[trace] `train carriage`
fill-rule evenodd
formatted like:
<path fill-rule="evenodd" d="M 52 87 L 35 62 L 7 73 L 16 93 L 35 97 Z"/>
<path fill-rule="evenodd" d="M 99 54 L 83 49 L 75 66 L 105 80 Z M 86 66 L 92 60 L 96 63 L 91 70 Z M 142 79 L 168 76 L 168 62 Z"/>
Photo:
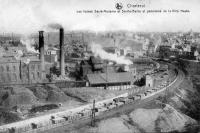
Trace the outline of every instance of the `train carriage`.
<path fill-rule="evenodd" d="M 155 91 L 153 90 L 147 90 L 147 92 L 152 93 Z"/>

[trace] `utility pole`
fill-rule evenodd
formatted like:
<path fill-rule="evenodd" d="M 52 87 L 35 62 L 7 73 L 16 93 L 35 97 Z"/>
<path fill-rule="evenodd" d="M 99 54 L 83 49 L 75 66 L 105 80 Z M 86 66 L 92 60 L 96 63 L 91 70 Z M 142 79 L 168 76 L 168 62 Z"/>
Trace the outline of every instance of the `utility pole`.
<path fill-rule="evenodd" d="M 93 100 L 93 104 L 92 113 L 91 122 L 91 126 L 94 127 L 95 125 L 95 100 Z"/>
<path fill-rule="evenodd" d="M 49 33 L 47 33 L 48 45 L 50 44 L 49 37 L 50 39 L 50 37 Z"/>
<path fill-rule="evenodd" d="M 107 63 L 109 62 L 106 62 L 106 88 L 107 90 L 108 82 L 108 76 L 107 73 L 108 75 L 107 68 L 108 70 L 107 66 Z"/>

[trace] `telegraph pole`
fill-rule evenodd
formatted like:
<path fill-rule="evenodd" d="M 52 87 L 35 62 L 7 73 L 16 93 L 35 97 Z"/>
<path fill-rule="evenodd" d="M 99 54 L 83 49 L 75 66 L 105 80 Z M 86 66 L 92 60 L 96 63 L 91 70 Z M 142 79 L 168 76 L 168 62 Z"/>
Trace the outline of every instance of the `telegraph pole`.
<path fill-rule="evenodd" d="M 107 68 L 108 70 L 107 66 L 107 63 L 109 62 L 106 62 L 106 88 L 107 90 L 108 82 L 108 76 L 107 73 L 108 75 Z"/>
<path fill-rule="evenodd" d="M 93 128 L 95 125 L 95 100 L 93 100 L 93 105 L 92 112 L 91 125 Z"/>

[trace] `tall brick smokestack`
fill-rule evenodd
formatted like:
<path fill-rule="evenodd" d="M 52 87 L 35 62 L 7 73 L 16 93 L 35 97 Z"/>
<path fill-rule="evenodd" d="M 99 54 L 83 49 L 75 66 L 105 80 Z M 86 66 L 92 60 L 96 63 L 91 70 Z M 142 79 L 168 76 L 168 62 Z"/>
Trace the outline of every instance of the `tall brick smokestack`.
<path fill-rule="evenodd" d="M 60 68 L 61 76 L 64 76 L 65 74 L 65 61 L 64 46 L 64 29 L 62 28 L 60 28 Z"/>
<path fill-rule="evenodd" d="M 45 69 L 44 58 L 44 36 L 43 35 L 44 31 L 39 31 L 39 58 L 41 62 L 41 64 L 42 76 L 44 76 Z"/>

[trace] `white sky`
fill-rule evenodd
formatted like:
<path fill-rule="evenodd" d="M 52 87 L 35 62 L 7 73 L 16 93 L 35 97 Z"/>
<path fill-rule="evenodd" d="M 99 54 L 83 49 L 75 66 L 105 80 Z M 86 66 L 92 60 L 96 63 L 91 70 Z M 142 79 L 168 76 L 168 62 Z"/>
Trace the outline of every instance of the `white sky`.
<path fill-rule="evenodd" d="M 194 31 L 200 31 L 200 0 L 149 0 L 130 0 L 0 0 L 0 32 L 6 32 L 27 33 L 36 32 L 41 29 L 46 25 L 50 23 L 59 23 L 63 25 L 66 30 L 92 30 L 96 31 L 115 30 L 121 30 L 144 31 L 187 31 L 191 29 Z M 190 10 L 190 13 L 175 13 L 169 14 L 171 13 L 162 14 L 164 13 L 142 14 L 98 14 L 80 14 L 76 13 L 76 10 L 91 9 L 100 9 L 115 10 L 115 2 L 121 2 L 125 6 L 129 3 L 134 4 L 134 1 L 146 1 L 147 9 L 186 9 Z M 126 6 L 125 9 L 129 9 Z"/>

